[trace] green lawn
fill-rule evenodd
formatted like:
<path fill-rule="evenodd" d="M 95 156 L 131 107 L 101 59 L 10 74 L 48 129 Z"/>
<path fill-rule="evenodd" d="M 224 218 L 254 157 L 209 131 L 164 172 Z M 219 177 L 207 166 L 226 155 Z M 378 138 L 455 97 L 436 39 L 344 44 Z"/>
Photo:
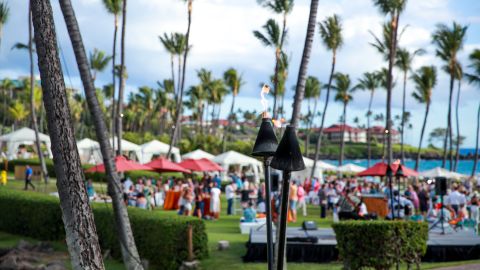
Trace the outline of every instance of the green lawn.
<path fill-rule="evenodd" d="M 243 263 L 242 256 L 246 254 L 246 248 L 245 244 L 248 240 L 248 235 L 240 235 L 239 224 L 240 215 L 231 216 L 221 215 L 220 220 L 214 221 L 205 221 L 208 235 L 210 254 L 209 258 L 205 259 L 201 262 L 202 269 L 221 269 L 227 267 L 232 270 L 241 269 L 250 269 L 255 270 L 266 269 L 266 263 Z M 318 207 L 308 206 L 308 216 L 306 217 L 299 215 L 296 223 L 289 223 L 288 226 L 300 226 L 304 220 L 312 220 L 316 221 L 319 227 L 330 227 L 332 222 L 330 218 L 320 220 Z M 306 263 L 299 264 L 293 263 L 288 264 L 289 269 L 342 269 L 340 261 L 328 264 Z M 0 248 L 14 246 L 21 239 L 25 239 L 31 241 L 36 241 L 26 237 L 13 235 L 0 232 Z M 468 261 L 445 263 L 423 263 L 421 269 L 433 269 L 443 267 L 475 263 L 479 264 L 480 260 Z M 56 191 L 55 181 L 53 180 L 47 185 L 36 182 L 37 191 L 47 193 Z M 226 240 L 230 242 L 230 249 L 223 251 L 216 250 L 218 240 Z M 113 260 L 106 260 L 106 269 L 123 269 L 121 263 Z M 10 180 L 6 188 L 17 189 L 23 189 L 23 181 Z M 66 251 L 65 244 L 61 242 L 54 242 L 53 244 L 56 250 L 62 251 Z M 98 193 L 106 190 L 105 184 L 94 184 Z M 155 210 L 166 216 L 176 215 L 176 211 L 171 211 Z M 222 213 L 226 213 L 226 200 L 222 197 Z M 407 269 L 404 265 L 403 269 Z"/>

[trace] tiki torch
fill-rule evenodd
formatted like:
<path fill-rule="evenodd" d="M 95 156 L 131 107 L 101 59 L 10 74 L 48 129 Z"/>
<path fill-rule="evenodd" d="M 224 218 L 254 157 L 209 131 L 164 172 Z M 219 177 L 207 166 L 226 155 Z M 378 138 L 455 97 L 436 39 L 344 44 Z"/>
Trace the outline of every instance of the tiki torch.
<path fill-rule="evenodd" d="M 254 145 L 252 153 L 253 156 L 259 156 L 263 157 L 264 163 L 266 202 L 266 208 L 267 246 L 267 255 L 268 269 L 271 270 L 273 269 L 273 254 L 272 223 L 271 200 L 271 189 L 270 168 L 270 164 L 273 156 L 278 146 L 277 139 L 274 132 L 272 122 L 270 118 L 265 113 Z"/>
<path fill-rule="evenodd" d="M 289 196 L 290 180 L 292 171 L 300 171 L 305 169 L 305 165 L 303 159 L 300 149 L 299 143 L 296 135 L 295 126 L 288 125 L 279 144 L 271 163 L 271 167 L 283 171 L 281 197 L 280 219 L 278 228 L 279 232 L 277 257 L 276 256 L 277 269 L 283 270 L 284 261 L 286 246 L 286 227 L 288 212 Z"/>
<path fill-rule="evenodd" d="M 399 204 L 400 202 L 400 186 L 401 178 L 405 176 L 404 175 L 403 169 L 401 164 L 399 164 L 398 168 L 395 175 L 397 179 L 397 184 L 398 192 L 398 196 L 397 198 Z M 397 207 L 397 217 L 400 217 L 400 207 Z"/>

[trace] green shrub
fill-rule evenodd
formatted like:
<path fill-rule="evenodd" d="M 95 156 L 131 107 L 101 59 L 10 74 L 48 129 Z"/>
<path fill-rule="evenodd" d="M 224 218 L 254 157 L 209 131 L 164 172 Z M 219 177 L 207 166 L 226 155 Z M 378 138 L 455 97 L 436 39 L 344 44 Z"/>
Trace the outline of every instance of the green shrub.
<path fill-rule="evenodd" d="M 187 241 L 187 227 L 192 225 L 193 233 L 193 246 L 196 259 L 208 257 L 207 237 L 204 222 L 196 218 L 174 217 L 164 217 L 161 212 L 154 212 L 133 208 L 129 208 L 128 210 L 136 244 L 141 257 L 149 260 L 155 269 L 178 269 L 180 262 L 186 260 L 188 256 Z M 65 234 L 58 199 L 54 197 L 32 192 L 25 192 L 0 189 L 0 230 L 11 233 L 35 238 L 41 240 L 64 240 Z M 121 258 L 119 241 L 115 231 L 113 210 L 110 204 L 94 203 L 93 209 L 98 236 L 101 247 L 105 250 L 110 250 L 115 258 Z"/>
<path fill-rule="evenodd" d="M 376 269 L 389 269 L 396 263 L 419 264 L 421 256 L 425 254 L 427 248 L 428 228 L 427 224 L 423 223 L 400 221 L 346 221 L 333 224 L 333 228 L 336 234 L 337 246 L 340 256 L 343 261 L 345 269 L 361 269 L 366 267 L 370 267 Z"/>

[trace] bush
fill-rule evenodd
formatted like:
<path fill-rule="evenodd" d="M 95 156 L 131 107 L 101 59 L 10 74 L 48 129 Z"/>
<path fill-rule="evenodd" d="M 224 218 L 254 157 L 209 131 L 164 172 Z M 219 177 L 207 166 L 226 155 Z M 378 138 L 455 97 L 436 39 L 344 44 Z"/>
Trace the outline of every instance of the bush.
<path fill-rule="evenodd" d="M 396 263 L 419 264 L 421 258 L 425 253 L 427 248 L 428 226 L 426 223 L 422 223 L 401 221 L 346 221 L 333 224 L 333 228 L 335 232 L 340 257 L 343 261 L 345 269 L 361 269 L 366 267 L 370 267 L 376 269 L 389 269 Z"/>
<path fill-rule="evenodd" d="M 160 212 L 152 212 L 139 209 L 129 208 L 128 210 L 136 244 L 141 257 L 147 259 L 157 269 L 177 269 L 182 261 L 186 260 L 188 256 L 187 237 L 187 227 L 192 225 L 193 233 L 193 245 L 195 257 L 201 259 L 208 256 L 207 237 L 205 226 L 202 220 L 191 218 L 162 217 Z M 0 230 L 11 233 L 35 238 L 41 240 L 64 240 L 65 234 L 58 198 L 32 192 L 25 192 L 0 189 Z M 111 206 L 103 203 L 97 203 L 92 205 L 100 244 L 103 250 L 110 250 L 115 258 L 121 258 L 119 241 L 115 231 L 113 210 Z"/>
<path fill-rule="evenodd" d="M 10 172 L 14 172 L 14 169 L 16 165 L 27 165 L 40 166 L 40 162 L 39 159 L 18 159 L 14 160 L 10 160 L 8 163 L 8 171 Z M 53 160 L 49 159 L 45 159 L 47 170 L 50 177 L 55 177 L 55 171 L 54 167 Z"/>

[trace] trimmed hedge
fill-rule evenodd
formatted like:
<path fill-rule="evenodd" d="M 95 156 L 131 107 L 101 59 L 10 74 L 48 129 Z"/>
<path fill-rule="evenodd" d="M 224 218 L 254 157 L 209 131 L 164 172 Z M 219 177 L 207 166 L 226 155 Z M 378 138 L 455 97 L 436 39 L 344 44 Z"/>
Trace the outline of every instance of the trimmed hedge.
<path fill-rule="evenodd" d="M 190 224 L 193 230 L 193 245 L 195 258 L 200 259 L 208 256 L 207 236 L 204 221 L 195 218 L 175 217 L 162 217 L 161 213 L 132 208 L 128 209 L 136 244 L 141 257 L 149 260 L 150 264 L 157 269 L 177 269 L 182 261 L 186 260 L 188 256 L 187 237 L 187 229 Z M 14 234 L 22 235 L 42 240 L 65 240 L 65 233 L 58 199 L 54 197 L 32 192 L 13 191 L 0 188 L 0 230 Z M 113 210 L 111 206 L 103 203 L 94 203 L 93 209 L 99 241 L 103 250 L 109 249 L 115 258 L 121 259 L 120 245 L 115 231 Z"/>
<path fill-rule="evenodd" d="M 401 221 L 343 221 L 332 225 L 335 232 L 340 257 L 343 261 L 344 269 L 361 269 L 366 267 L 370 267 L 376 269 L 389 269 L 396 263 L 419 264 L 421 258 L 427 251 L 428 225 L 424 223 Z"/>

